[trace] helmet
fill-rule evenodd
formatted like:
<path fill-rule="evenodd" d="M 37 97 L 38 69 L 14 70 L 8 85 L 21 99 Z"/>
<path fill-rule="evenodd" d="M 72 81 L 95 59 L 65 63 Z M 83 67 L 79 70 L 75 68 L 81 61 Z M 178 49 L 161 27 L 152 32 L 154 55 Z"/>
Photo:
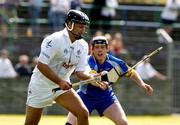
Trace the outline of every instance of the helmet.
<path fill-rule="evenodd" d="M 95 44 L 103 44 L 108 45 L 108 42 L 105 36 L 97 36 L 93 38 L 91 43 L 94 47 Z"/>
<path fill-rule="evenodd" d="M 69 11 L 66 18 L 65 22 L 67 23 L 69 21 L 76 22 L 77 23 L 81 23 L 86 25 L 89 24 L 89 20 L 88 16 L 84 13 L 78 10 L 74 10 L 73 9 L 69 10 Z"/>

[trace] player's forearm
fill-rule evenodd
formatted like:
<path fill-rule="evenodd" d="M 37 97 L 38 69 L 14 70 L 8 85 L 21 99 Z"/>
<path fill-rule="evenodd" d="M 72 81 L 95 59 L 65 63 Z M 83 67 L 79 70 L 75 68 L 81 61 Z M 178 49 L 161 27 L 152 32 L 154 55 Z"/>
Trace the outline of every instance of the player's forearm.
<path fill-rule="evenodd" d="M 76 76 L 81 80 L 84 80 L 89 79 L 94 77 L 92 75 L 81 71 L 77 71 L 76 73 L 75 71 Z"/>
<path fill-rule="evenodd" d="M 59 77 L 53 70 L 49 68 L 49 66 L 40 62 L 39 61 L 37 67 L 42 74 L 55 83 L 59 85 L 59 83 L 63 80 L 60 78 Z"/>
<path fill-rule="evenodd" d="M 134 71 L 134 75 L 130 77 L 134 82 L 135 80 L 135 84 L 136 82 L 141 88 L 145 83 L 144 82 L 136 71 Z"/>

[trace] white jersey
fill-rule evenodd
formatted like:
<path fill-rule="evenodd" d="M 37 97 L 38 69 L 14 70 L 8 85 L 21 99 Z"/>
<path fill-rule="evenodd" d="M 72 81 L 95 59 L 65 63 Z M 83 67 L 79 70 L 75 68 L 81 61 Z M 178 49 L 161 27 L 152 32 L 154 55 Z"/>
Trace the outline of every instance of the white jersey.
<path fill-rule="evenodd" d="M 108 17 L 108 16 L 113 17 L 116 15 L 116 8 L 118 7 L 118 3 L 117 0 L 106 0 L 106 6 L 103 7 L 101 13 L 102 15 Z"/>
<path fill-rule="evenodd" d="M 83 39 L 77 40 L 76 41 L 72 43 L 69 38 L 69 35 L 66 28 L 64 30 L 54 33 L 44 39 L 41 46 L 41 50 L 39 58 L 39 61 L 43 63 L 48 65 L 58 76 L 64 80 L 69 81 L 71 80 L 69 78 L 73 71 L 85 71 L 85 68 L 87 64 L 88 46 L 88 45 Z M 32 81 L 36 82 L 36 84 L 47 84 L 44 86 L 49 86 L 50 88 L 54 88 L 59 87 L 58 85 L 54 83 L 46 77 L 39 71 L 37 67 L 36 67 L 33 72 L 33 74 L 31 80 Z"/>
<path fill-rule="evenodd" d="M 8 58 L 2 59 L 4 58 L 0 58 L 0 78 L 14 78 L 18 75 L 17 74 L 11 62 Z"/>
<path fill-rule="evenodd" d="M 157 72 L 152 66 L 150 63 L 141 63 L 143 64 L 139 64 L 135 69 L 141 77 L 143 80 L 147 80 L 153 77 L 154 77 Z"/>
<path fill-rule="evenodd" d="M 168 0 L 165 7 L 164 8 L 164 9 L 161 16 L 163 20 L 164 19 L 174 21 L 176 21 L 178 16 L 178 12 L 180 8 L 180 0 L 175 0 L 173 3 L 173 0 Z"/>

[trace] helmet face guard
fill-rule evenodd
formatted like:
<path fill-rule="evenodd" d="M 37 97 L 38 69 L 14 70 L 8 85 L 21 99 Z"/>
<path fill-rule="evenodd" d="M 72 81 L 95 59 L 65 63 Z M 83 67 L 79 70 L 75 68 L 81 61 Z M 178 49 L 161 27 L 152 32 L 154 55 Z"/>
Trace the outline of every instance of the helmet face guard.
<path fill-rule="evenodd" d="M 84 13 L 78 10 L 70 10 L 67 15 L 65 22 L 65 25 L 68 30 L 77 38 L 75 39 L 79 39 L 83 38 L 83 35 L 79 35 L 75 33 L 72 31 L 74 28 L 75 23 L 79 23 L 85 25 L 89 25 L 89 20 L 88 16 Z M 69 21 L 70 22 L 72 23 L 71 26 L 70 28 L 68 25 L 67 25 Z"/>
<path fill-rule="evenodd" d="M 78 10 L 70 10 L 67 15 L 65 22 L 67 23 L 69 21 L 76 23 L 80 23 L 85 25 L 89 25 L 89 20 L 88 16 L 84 13 Z"/>

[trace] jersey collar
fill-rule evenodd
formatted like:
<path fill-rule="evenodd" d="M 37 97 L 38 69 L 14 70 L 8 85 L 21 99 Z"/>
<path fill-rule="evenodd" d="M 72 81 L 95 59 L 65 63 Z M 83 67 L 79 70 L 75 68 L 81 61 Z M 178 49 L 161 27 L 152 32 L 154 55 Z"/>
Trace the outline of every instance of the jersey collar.
<path fill-rule="evenodd" d="M 68 32 L 66 28 L 64 28 L 63 31 L 64 35 L 68 37 L 69 37 L 69 36 Z"/>
<path fill-rule="evenodd" d="M 67 28 L 64 28 L 63 31 L 64 35 L 67 37 L 68 41 L 68 42 L 71 46 L 73 44 L 70 39 L 69 34 Z"/>

